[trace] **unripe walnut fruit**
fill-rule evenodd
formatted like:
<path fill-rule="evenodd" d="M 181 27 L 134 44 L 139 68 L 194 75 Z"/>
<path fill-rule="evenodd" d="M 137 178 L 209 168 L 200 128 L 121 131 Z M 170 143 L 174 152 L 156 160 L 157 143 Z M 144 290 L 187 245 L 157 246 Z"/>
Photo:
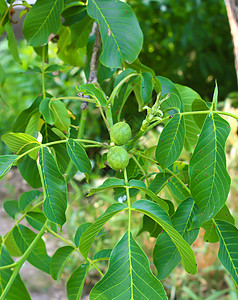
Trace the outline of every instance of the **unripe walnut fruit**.
<path fill-rule="evenodd" d="M 115 144 L 120 146 L 125 144 L 130 140 L 131 136 L 131 129 L 129 125 L 127 123 L 123 122 L 119 122 L 115 124 L 114 124 L 111 129 L 110 134 L 111 141 L 115 143 Z"/>
<path fill-rule="evenodd" d="M 123 170 L 128 166 L 129 160 L 129 156 L 126 150 L 123 148 L 119 146 L 113 146 L 109 151 L 107 155 L 107 162 L 110 167 L 114 170 L 119 171 Z"/>

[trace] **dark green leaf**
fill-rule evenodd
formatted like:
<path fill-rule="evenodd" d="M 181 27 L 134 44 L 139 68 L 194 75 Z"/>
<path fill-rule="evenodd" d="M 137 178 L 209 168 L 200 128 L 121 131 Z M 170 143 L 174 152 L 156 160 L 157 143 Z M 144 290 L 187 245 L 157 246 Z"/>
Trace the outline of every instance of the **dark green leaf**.
<path fill-rule="evenodd" d="M 201 132 L 197 145 L 191 158 L 189 167 L 190 183 L 191 194 L 198 207 L 198 212 L 193 221 L 192 228 L 199 227 L 204 222 L 213 218 L 224 205 L 230 189 L 230 178 L 226 168 L 226 160 L 224 148 L 225 146 L 226 140 L 230 132 L 230 128 L 229 123 L 217 115 L 212 115 L 208 115 Z"/>
<path fill-rule="evenodd" d="M 0 179 L 9 171 L 12 166 L 12 165 L 18 156 L 14 155 L 1 155 L 0 158 Z"/>
<path fill-rule="evenodd" d="M 237 250 L 238 246 L 238 229 L 233 225 L 226 222 L 220 220 L 216 220 L 215 222 L 218 234 L 219 234 L 220 241 L 220 245 L 218 255 L 219 260 L 228 271 L 237 284 L 238 284 L 238 254 Z"/>
<path fill-rule="evenodd" d="M 40 103 L 43 98 L 43 96 L 38 96 L 31 105 L 28 109 L 23 110 L 16 120 L 14 125 L 13 127 L 13 131 L 16 132 L 25 132 L 25 130 L 29 121 L 33 114 L 39 112 L 39 107 Z"/>
<path fill-rule="evenodd" d="M 40 191 L 36 190 L 32 190 L 32 191 L 22 193 L 19 199 L 18 203 L 19 203 L 18 205 L 21 210 L 25 210 L 25 208 L 27 208 L 29 204 L 30 204 L 34 201 L 37 200 L 42 193 Z"/>
<path fill-rule="evenodd" d="M 109 262 L 109 267 L 107 272 L 103 278 L 95 285 L 90 294 L 89 300 L 118 298 L 125 299 L 168 299 L 162 285 L 156 277 L 152 273 L 150 269 L 149 261 L 144 252 L 132 237 L 131 233 L 126 232 L 125 234 L 112 251 Z"/>
<path fill-rule="evenodd" d="M 7 250 L 13 258 L 14 257 L 19 257 L 21 256 L 21 252 L 18 247 L 14 239 L 13 234 L 13 228 L 12 230 L 5 234 L 4 239 L 4 245 L 6 246 Z"/>
<path fill-rule="evenodd" d="M 94 240 L 98 233 L 105 224 L 108 221 L 116 214 L 126 209 L 128 205 L 121 203 L 114 203 L 92 224 L 86 229 L 81 236 L 79 243 L 79 249 L 81 253 L 84 257 L 86 259 L 90 250 L 92 244 Z"/>
<path fill-rule="evenodd" d="M 60 279 L 63 272 L 63 271 L 65 264 L 73 252 L 74 250 L 74 248 L 70 246 L 63 246 L 65 247 L 58 248 L 52 257 L 51 261 L 50 270 L 51 275 L 53 279 L 57 280 L 58 283 Z"/>
<path fill-rule="evenodd" d="M 184 116 L 185 124 L 185 133 L 186 131 L 185 138 L 185 149 L 190 152 L 193 152 L 195 144 L 196 144 L 200 131 L 200 129 L 196 123 L 194 119 L 193 115 L 186 115 Z M 185 86 L 179 85 L 177 83 L 176 87 L 178 91 L 180 94 L 184 107 L 184 112 L 191 112 L 192 110 L 192 105 L 194 100 L 200 98 L 199 94 L 195 92 L 195 91 Z"/>
<path fill-rule="evenodd" d="M 146 231 L 150 233 L 150 237 L 155 237 L 156 239 L 161 232 L 162 230 L 162 228 L 158 223 L 148 216 L 146 215 L 143 216 L 143 221 L 142 226 L 137 235 L 137 236 Z"/>
<path fill-rule="evenodd" d="M 67 283 L 67 294 L 68 300 L 79 300 L 81 297 L 82 292 L 85 280 L 90 264 L 88 263 L 84 263 L 86 264 L 82 264 L 72 273 L 70 278 Z"/>
<path fill-rule="evenodd" d="M 181 256 L 183 265 L 185 269 L 188 273 L 195 274 L 197 271 L 197 267 L 195 257 L 193 252 L 190 246 L 184 239 L 177 230 L 173 228 L 169 217 L 167 213 L 157 204 L 148 200 L 138 200 L 131 206 L 137 211 L 139 211 L 147 215 L 156 221 L 167 233 L 171 239 L 178 249 Z"/>
<path fill-rule="evenodd" d="M 154 263 L 158 271 L 158 279 L 163 279 L 167 277 L 177 265 L 181 260 L 180 253 L 168 234 L 168 233 L 164 232 L 157 238 L 156 245 L 154 249 L 153 256 Z M 193 216 L 194 202 L 191 197 L 182 202 L 178 207 L 175 213 L 171 218 L 172 225 L 180 234 L 189 245 L 193 243 L 198 235 L 199 229 L 188 231 L 190 227 Z"/>
<path fill-rule="evenodd" d="M 25 160 L 18 165 L 18 168 L 20 172 L 22 177 L 26 180 L 29 185 L 34 188 L 38 188 L 42 186 L 41 181 L 36 161 L 27 156 L 26 158 L 25 156 Z"/>
<path fill-rule="evenodd" d="M 142 47 L 143 39 L 143 35 L 138 22 L 130 6 L 123 2 L 114 0 L 110 1 L 90 0 L 88 3 L 87 9 L 89 16 L 97 20 L 98 21 L 103 45 L 103 50 L 99 60 L 105 65 L 110 68 L 122 67 L 123 61 L 133 62 L 137 57 Z"/>
<path fill-rule="evenodd" d="M 27 15 L 24 22 L 23 27 L 23 33 L 28 42 L 31 46 L 36 47 L 46 44 L 51 34 L 56 34 L 60 28 L 61 24 L 61 13 L 63 6 L 63 0 L 42 0 L 36 2 L 30 10 Z"/>
<path fill-rule="evenodd" d="M 44 241 L 40 239 L 29 255 L 27 260 L 30 263 L 35 267 L 46 273 L 50 274 L 50 266 L 51 258 L 47 255 L 46 248 Z M 23 255 L 25 252 L 36 237 L 36 234 L 28 228 L 20 224 L 16 227 L 14 227 L 13 232 L 13 236 L 17 245 Z"/>
<path fill-rule="evenodd" d="M 80 224 L 78 228 L 77 229 L 76 234 L 75 232 L 74 242 L 77 248 L 79 245 L 79 243 L 81 236 L 83 233 L 92 223 L 88 222 L 86 223 Z"/>
<path fill-rule="evenodd" d="M 199 99 L 195 99 L 192 104 L 192 111 L 205 111 L 209 112 L 211 105 L 212 104 L 204 101 L 205 100 Z M 202 127 L 206 118 L 206 114 L 194 114 L 193 117 L 195 121 L 199 128 L 203 128 Z"/>
<path fill-rule="evenodd" d="M 46 221 L 46 218 L 43 213 L 39 212 L 28 212 L 26 216 L 26 219 L 29 224 L 35 229 L 39 231 L 40 231 L 42 227 Z"/>
<path fill-rule="evenodd" d="M 122 179 L 115 178 L 111 177 L 111 178 L 106 179 L 102 185 L 96 188 L 91 189 L 89 192 L 88 196 L 90 196 L 99 191 L 106 190 L 104 189 L 109 189 L 118 187 L 122 187 L 125 186 L 125 181 Z"/>
<path fill-rule="evenodd" d="M 88 175 L 90 174 L 92 166 L 91 167 L 91 163 L 83 147 L 77 142 L 72 139 L 68 139 L 67 143 L 66 144 L 68 153 L 72 161 L 79 171 Z"/>
<path fill-rule="evenodd" d="M 152 73 L 147 72 L 143 72 L 141 75 L 141 84 L 140 88 L 141 90 L 141 94 L 143 101 L 144 105 L 146 105 L 151 99 L 153 88 L 153 78 L 151 74 Z"/>
<path fill-rule="evenodd" d="M 164 169 L 168 167 L 174 163 L 179 157 L 183 148 L 185 136 L 185 129 L 184 118 L 183 116 L 179 114 L 175 114 L 171 120 L 167 123 L 162 132 L 160 136 L 158 144 L 156 150 L 156 158 L 161 167 Z"/>
<path fill-rule="evenodd" d="M 18 202 L 14 200 L 8 200 L 10 201 L 6 201 L 3 203 L 3 207 L 5 211 L 11 218 L 15 219 L 16 214 L 19 214 L 21 211 L 18 206 Z"/>
<path fill-rule="evenodd" d="M 67 198 L 66 194 L 67 190 L 66 184 L 63 176 L 60 172 L 55 161 L 53 156 L 50 153 L 46 147 L 40 148 L 39 156 L 39 160 L 42 177 L 42 182 L 44 194 L 44 200 L 43 209 L 46 216 L 49 220 L 62 226 L 66 220 L 65 213 L 67 205 Z"/>
<path fill-rule="evenodd" d="M 24 284 L 21 279 L 20 275 L 18 274 L 15 279 L 7 294 L 7 295 L 6 299 L 17 300 L 22 299 L 26 300 L 30 300 L 31 298 Z M 5 246 L 3 244 L 1 236 L 0 239 L 0 267 L 8 265 L 15 263 L 14 262 L 7 250 Z M 11 277 L 13 272 L 11 269 L 6 269 L 4 270 L 0 270 L 0 281 L 1 283 L 0 288 L 5 289 L 5 288 Z"/>

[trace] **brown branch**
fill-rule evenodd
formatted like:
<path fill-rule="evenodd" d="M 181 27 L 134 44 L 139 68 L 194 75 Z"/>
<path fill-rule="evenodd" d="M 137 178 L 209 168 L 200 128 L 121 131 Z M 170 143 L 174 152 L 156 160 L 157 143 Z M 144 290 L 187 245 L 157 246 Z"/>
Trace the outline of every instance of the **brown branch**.
<path fill-rule="evenodd" d="M 95 33 L 95 40 L 93 48 L 92 53 L 90 64 L 90 71 L 87 83 L 97 83 L 97 75 L 98 61 L 101 47 L 102 41 L 101 43 L 101 38 L 99 29 L 99 25 L 95 22 L 94 22 L 92 30 L 90 34 L 90 36 L 94 35 Z M 83 110 L 87 109 L 88 106 L 88 102 L 84 101 L 83 101 L 81 105 L 81 110 Z M 83 96 L 81 93 L 77 95 L 81 97 L 90 98 L 87 96 Z"/>

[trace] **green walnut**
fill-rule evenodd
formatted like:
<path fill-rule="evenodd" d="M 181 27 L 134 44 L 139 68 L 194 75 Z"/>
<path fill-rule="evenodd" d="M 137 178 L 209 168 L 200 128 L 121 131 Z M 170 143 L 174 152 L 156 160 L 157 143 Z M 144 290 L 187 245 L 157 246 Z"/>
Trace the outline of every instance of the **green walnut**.
<path fill-rule="evenodd" d="M 113 146 L 109 151 L 107 155 L 107 162 L 110 167 L 114 170 L 119 171 L 123 170 L 128 166 L 129 160 L 129 156 L 126 150 L 123 148 L 119 146 Z"/>
<path fill-rule="evenodd" d="M 119 122 L 115 124 L 114 124 L 111 129 L 110 134 L 111 141 L 120 146 L 125 144 L 130 140 L 132 132 L 130 127 L 127 123 L 123 122 Z"/>

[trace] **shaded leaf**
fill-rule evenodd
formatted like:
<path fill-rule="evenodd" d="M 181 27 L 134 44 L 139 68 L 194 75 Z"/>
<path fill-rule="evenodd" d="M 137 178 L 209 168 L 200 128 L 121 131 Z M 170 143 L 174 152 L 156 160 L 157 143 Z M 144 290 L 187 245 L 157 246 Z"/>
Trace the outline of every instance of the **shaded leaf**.
<path fill-rule="evenodd" d="M 110 255 L 111 255 L 112 249 L 104 249 L 102 250 L 101 250 L 95 254 L 93 260 L 105 260 L 109 259 Z"/>
<path fill-rule="evenodd" d="M 16 214 L 19 214 L 21 211 L 18 206 L 18 202 L 15 200 L 8 200 L 10 201 L 6 201 L 3 203 L 3 207 L 5 211 L 11 218 L 15 219 Z"/>
<path fill-rule="evenodd" d="M 24 161 L 19 164 L 18 167 L 22 177 L 26 180 L 29 185 L 34 188 L 38 188 L 42 186 L 40 177 L 36 161 L 27 156 L 28 157 L 25 157 Z"/>
<path fill-rule="evenodd" d="M 78 228 L 77 229 L 76 234 L 75 232 L 74 242 L 77 248 L 79 245 L 79 243 L 81 236 L 85 230 L 93 223 L 88 222 L 86 223 L 80 224 Z"/>
<path fill-rule="evenodd" d="M 121 187 L 125 186 L 125 181 L 122 179 L 120 179 L 111 177 L 107 179 L 106 179 L 102 185 L 96 188 L 90 189 L 88 196 L 90 196 L 99 191 L 101 191 L 107 189 L 119 187 Z"/>
<path fill-rule="evenodd" d="M 50 98 L 46 98 L 45 99 L 44 98 L 40 104 L 40 105 L 39 109 L 45 120 L 48 124 L 53 125 L 55 121 L 55 114 L 54 114 L 52 109 L 50 105 L 51 101 L 51 99 Z"/>
<path fill-rule="evenodd" d="M 141 87 L 140 85 L 141 94 L 143 101 L 143 105 L 145 105 L 151 100 L 154 83 L 153 85 L 153 78 L 150 72 L 143 72 L 141 75 Z"/>
<path fill-rule="evenodd" d="M 5 26 L 5 28 L 7 35 L 8 43 L 8 47 L 13 57 L 16 62 L 21 63 L 21 62 L 20 58 L 16 41 L 12 26 L 10 22 L 11 21 L 8 21 Z"/>
<path fill-rule="evenodd" d="M 18 205 L 21 210 L 26 210 L 24 209 L 28 207 L 28 205 L 30 205 L 33 201 L 37 200 L 42 193 L 40 191 L 36 190 L 31 190 L 33 191 L 30 191 L 22 193 L 18 201 Z"/>
<path fill-rule="evenodd" d="M 107 101 L 106 96 L 103 91 L 99 88 L 94 85 L 96 84 L 90 83 L 89 84 L 85 84 L 81 85 L 78 87 L 78 91 L 83 93 L 83 94 L 91 97 L 95 100 L 96 104 L 100 103 L 101 106 L 104 107 L 107 105 Z"/>

